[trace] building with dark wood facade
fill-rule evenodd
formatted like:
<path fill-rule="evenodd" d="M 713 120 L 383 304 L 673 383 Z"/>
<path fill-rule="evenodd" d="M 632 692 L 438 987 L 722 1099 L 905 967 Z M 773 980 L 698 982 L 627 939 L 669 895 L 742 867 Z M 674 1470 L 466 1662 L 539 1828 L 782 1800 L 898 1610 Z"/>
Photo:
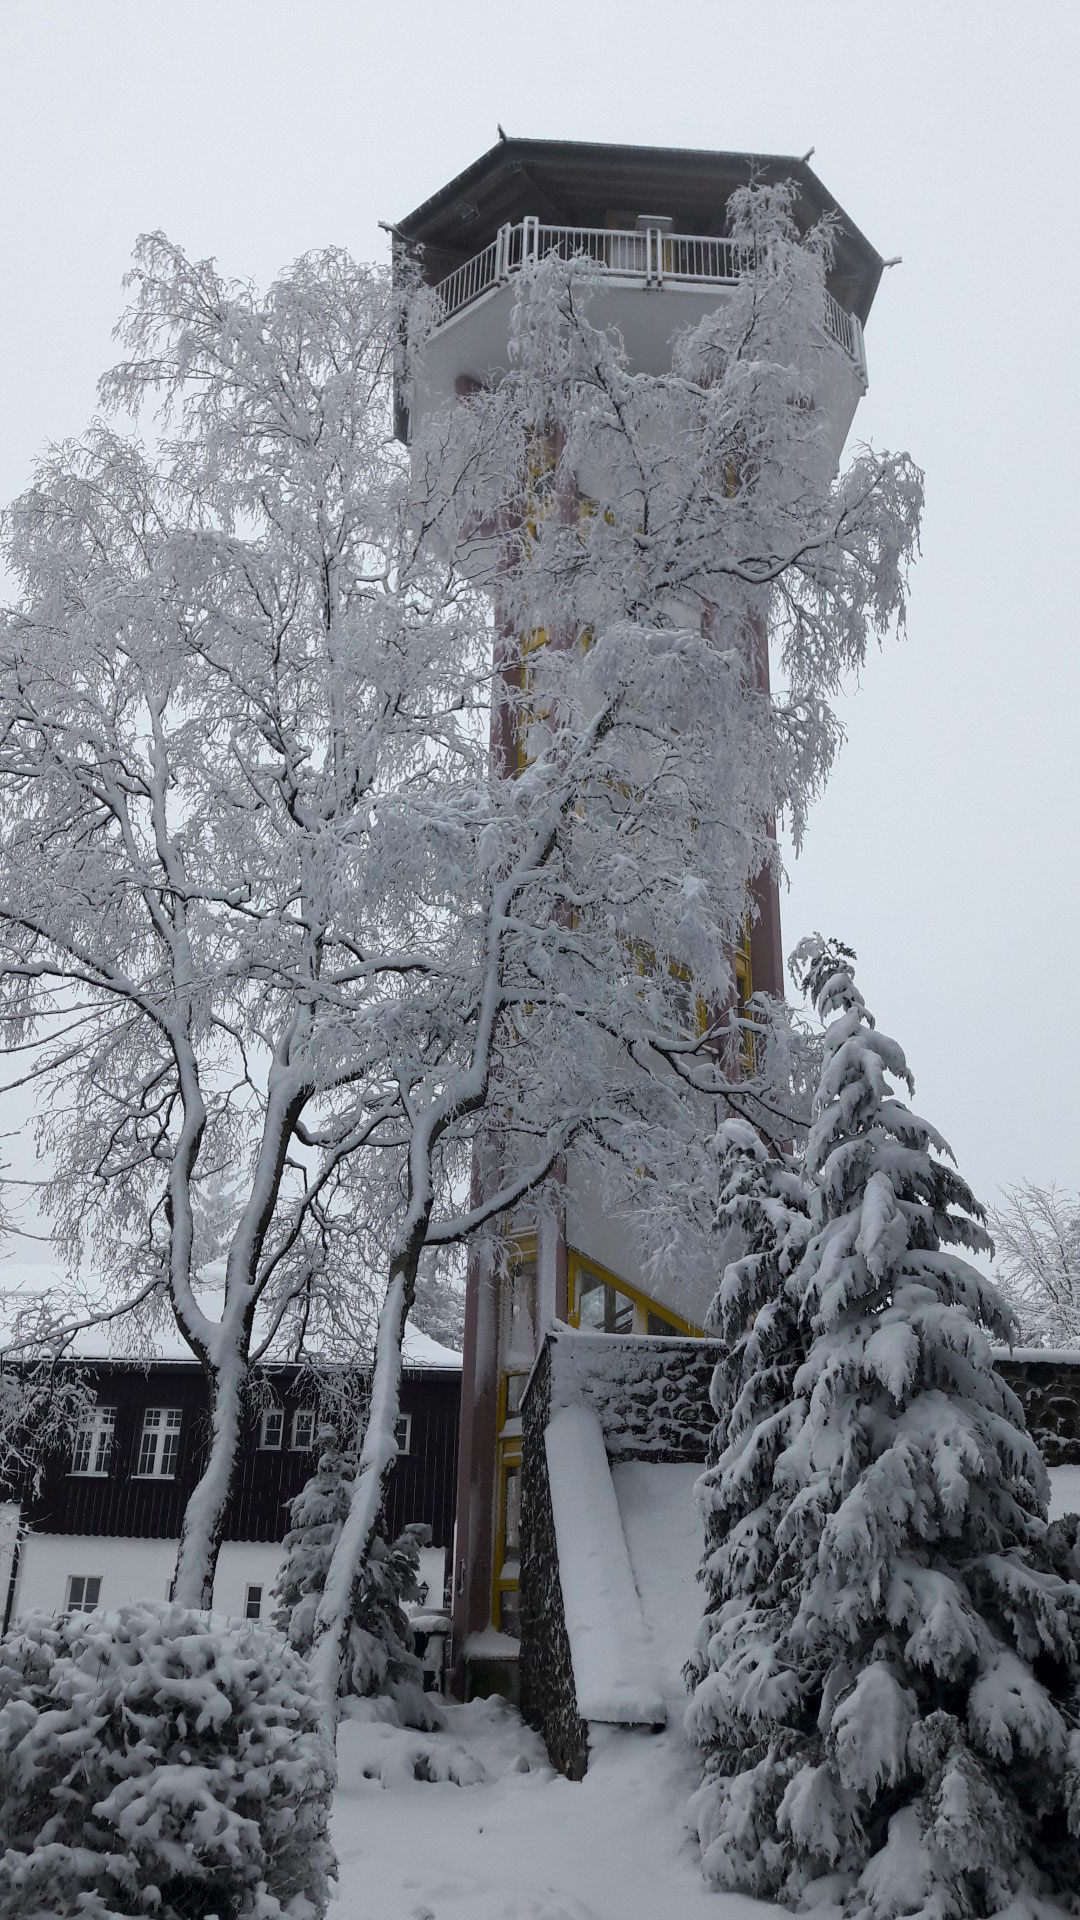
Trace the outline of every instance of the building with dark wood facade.
<path fill-rule="evenodd" d="M 35 1608 L 108 1606 L 168 1595 L 184 1508 L 205 1463 L 209 1437 L 206 1393 L 202 1369 L 192 1360 L 129 1361 L 112 1358 L 88 1361 L 84 1372 L 95 1394 L 95 1406 L 67 1450 L 46 1457 L 37 1486 L 12 1489 L 14 1497 L 0 1505 L 0 1608 L 6 1624 Z M 288 1504 L 314 1471 L 316 1430 L 321 1417 L 311 1374 L 294 1365 L 261 1368 L 246 1404 L 238 1466 L 226 1520 L 213 1604 L 229 1615 L 266 1618 L 289 1523 Z M 402 1384 L 399 1450 L 388 1493 L 385 1527 L 392 1538 L 409 1522 L 424 1522 L 432 1531 L 420 1565 L 430 1607 L 441 1608 L 453 1528 L 461 1376 L 458 1355 L 422 1340 L 423 1364 L 407 1364 Z"/>

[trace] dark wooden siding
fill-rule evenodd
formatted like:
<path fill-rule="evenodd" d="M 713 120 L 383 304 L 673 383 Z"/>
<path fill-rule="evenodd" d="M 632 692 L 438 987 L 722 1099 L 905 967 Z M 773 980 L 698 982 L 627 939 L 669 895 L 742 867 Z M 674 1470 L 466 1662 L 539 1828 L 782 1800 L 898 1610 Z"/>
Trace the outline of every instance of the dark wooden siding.
<path fill-rule="evenodd" d="M 24 1512 L 30 1527 L 41 1532 L 144 1538 L 176 1538 L 185 1507 L 205 1462 L 208 1440 L 207 1402 L 202 1373 L 195 1363 L 173 1362 L 147 1367 L 108 1362 L 86 1369 L 96 1386 L 99 1404 L 116 1406 L 116 1427 L 109 1473 L 101 1478 L 70 1474 L 70 1453 L 51 1455 L 44 1463 L 39 1490 L 25 1495 Z M 452 1539 L 460 1376 L 412 1368 L 403 1379 L 401 1406 L 411 1417 L 410 1452 L 394 1465 L 384 1524 L 394 1533 L 413 1520 L 430 1524 L 434 1544 L 448 1547 Z M 261 1399 L 252 1400 L 245 1411 L 238 1469 L 227 1512 L 224 1537 L 228 1540 L 271 1541 L 281 1539 L 288 1528 L 287 1503 L 302 1487 L 315 1467 L 315 1451 L 289 1448 L 293 1411 L 313 1404 L 310 1380 L 293 1367 L 267 1369 L 275 1400 L 285 1414 L 283 1447 L 276 1449 L 259 1448 Z M 134 1478 L 145 1409 L 150 1407 L 179 1408 L 183 1416 L 174 1478 L 158 1480 Z"/>

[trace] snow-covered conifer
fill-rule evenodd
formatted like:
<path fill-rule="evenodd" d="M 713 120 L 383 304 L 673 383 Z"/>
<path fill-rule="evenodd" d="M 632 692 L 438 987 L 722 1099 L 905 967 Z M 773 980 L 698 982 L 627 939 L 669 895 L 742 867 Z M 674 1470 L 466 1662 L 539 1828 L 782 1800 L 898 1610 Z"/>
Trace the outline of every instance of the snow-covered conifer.
<path fill-rule="evenodd" d="M 695 1808 L 707 1876 L 720 1886 L 744 1885 L 794 1901 L 819 1877 L 833 1874 L 849 1911 L 887 1920 L 902 1915 L 991 1915 L 1024 1890 L 1074 1890 L 1080 1858 L 1075 1829 L 1080 1801 L 1075 1703 L 1080 1587 L 1053 1569 L 1046 1527 L 1047 1476 L 1016 1399 L 993 1368 L 989 1338 L 1008 1338 L 1012 1323 L 995 1289 L 956 1249 L 987 1246 L 979 1205 L 948 1159 L 945 1141 L 897 1097 L 888 1076 L 912 1086 L 902 1049 L 876 1030 L 851 976 L 850 955 L 815 938 L 799 951 L 803 975 L 828 1029 L 805 1165 L 811 1192 L 811 1236 L 795 1277 L 808 1353 L 794 1380 L 790 1438 L 775 1463 L 774 1484 L 785 1509 L 777 1527 L 778 1555 L 793 1566 L 758 1664 L 763 1680 L 751 1705 L 755 1740 L 744 1753 L 716 1748 Z"/>
<path fill-rule="evenodd" d="M 719 1130 L 719 1195 L 715 1225 L 731 1251 L 708 1319 L 725 1346 L 714 1374 L 710 1396 L 717 1419 L 698 1492 L 705 1524 L 705 1552 L 700 1576 L 706 1589 L 706 1611 L 696 1653 L 685 1672 L 694 1692 L 687 1718 L 688 1730 L 704 1751 L 706 1782 L 698 1805 L 711 1807 L 718 1783 L 755 1765 L 783 1786 L 761 1726 L 761 1700 L 786 1681 L 775 1669 L 774 1648 L 793 1567 L 776 1545 L 783 1500 L 774 1483 L 775 1462 L 795 1430 L 799 1415 L 792 1384 L 806 1349 L 791 1278 L 804 1250 L 809 1231 L 805 1190 L 795 1163 L 767 1151 L 755 1129 L 743 1120 L 729 1119 Z M 738 1861 L 738 1883 L 757 1893 L 769 1885 L 761 1857 L 768 1846 L 767 1827 L 753 1821 L 742 1833 L 731 1858 Z M 776 1792 L 760 1797 L 763 1812 L 779 1798 Z"/>
<path fill-rule="evenodd" d="M 430 1537 L 428 1528 L 412 1523 L 392 1544 L 377 1534 L 371 1544 L 365 1569 L 359 1580 L 349 1634 L 340 1665 L 339 1694 L 378 1698 L 405 1725 L 430 1728 L 439 1723 L 437 1709 L 423 1690 L 422 1664 L 416 1654 L 404 1603 L 421 1599 L 418 1556 Z M 291 1528 L 285 1539 L 282 1564 L 275 1589 L 273 1621 L 299 1653 L 308 1654 L 312 1646 L 316 1613 L 332 1556 L 349 1509 L 356 1472 L 356 1458 L 342 1449 L 335 1429 L 324 1426 L 318 1435 L 319 1455 L 315 1472 L 289 1505 Z"/>

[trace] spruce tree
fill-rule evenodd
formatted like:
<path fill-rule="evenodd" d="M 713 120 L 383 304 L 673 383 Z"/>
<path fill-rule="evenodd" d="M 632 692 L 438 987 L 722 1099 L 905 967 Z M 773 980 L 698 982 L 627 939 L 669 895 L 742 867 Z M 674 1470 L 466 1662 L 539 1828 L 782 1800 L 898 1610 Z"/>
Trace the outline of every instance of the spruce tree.
<path fill-rule="evenodd" d="M 715 1222 L 718 1235 L 737 1256 L 727 1262 L 707 1320 L 725 1346 L 712 1378 L 711 1399 L 716 1418 L 705 1472 L 697 1486 L 705 1524 L 705 1552 L 699 1576 L 706 1589 L 706 1611 L 695 1656 L 685 1670 L 693 1695 L 687 1718 L 688 1730 L 704 1751 L 705 1784 L 697 1799 L 699 1818 L 710 1821 L 725 1781 L 752 1771 L 759 1816 L 731 1838 L 731 1882 L 755 1893 L 769 1890 L 769 1831 L 786 1780 L 762 1721 L 764 1705 L 772 1701 L 770 1720 L 783 1712 L 787 1675 L 772 1664 L 787 1571 L 776 1547 L 783 1504 L 774 1486 L 775 1461 L 791 1438 L 799 1410 L 792 1384 L 804 1351 L 791 1275 L 801 1259 L 810 1229 L 801 1173 L 792 1160 L 769 1154 L 752 1125 L 732 1118 L 719 1130 L 719 1194 Z"/>
<path fill-rule="evenodd" d="M 423 1668 L 413 1648 L 413 1637 L 403 1603 L 423 1598 L 418 1575 L 419 1551 L 430 1539 L 430 1529 L 414 1522 L 392 1544 L 377 1534 L 358 1588 L 354 1614 L 340 1676 L 339 1694 L 379 1698 L 404 1725 L 432 1728 L 440 1722 L 436 1704 L 423 1690 Z M 307 1656 L 312 1646 L 315 1615 L 332 1555 L 347 1514 L 356 1470 L 355 1458 L 341 1448 L 335 1428 L 325 1425 L 317 1435 L 318 1457 L 315 1472 L 289 1504 L 291 1526 L 284 1543 L 282 1563 L 275 1588 L 273 1621 L 297 1651 Z"/>
<path fill-rule="evenodd" d="M 744 1752 L 714 1741 L 695 1808 L 708 1878 L 794 1902 L 826 1874 L 849 1911 L 878 1919 L 992 1915 L 1022 1893 L 1073 1893 L 1080 1875 L 1080 1736 L 1077 1726 L 1079 1591 L 1046 1529 L 1048 1479 L 1017 1400 L 993 1368 L 990 1339 L 1007 1339 L 1012 1323 L 997 1291 L 961 1253 L 987 1247 L 980 1209 L 937 1132 L 899 1100 L 888 1076 L 912 1087 L 902 1049 L 876 1030 L 853 980 L 850 955 L 817 939 L 801 949 L 802 974 L 828 1029 L 804 1166 L 810 1193 L 810 1240 L 786 1289 L 805 1343 L 772 1484 L 778 1510 L 771 1610 L 755 1643 L 757 1689 L 751 1703 L 730 1664 L 709 1677 L 749 1720 L 755 1736 Z"/>

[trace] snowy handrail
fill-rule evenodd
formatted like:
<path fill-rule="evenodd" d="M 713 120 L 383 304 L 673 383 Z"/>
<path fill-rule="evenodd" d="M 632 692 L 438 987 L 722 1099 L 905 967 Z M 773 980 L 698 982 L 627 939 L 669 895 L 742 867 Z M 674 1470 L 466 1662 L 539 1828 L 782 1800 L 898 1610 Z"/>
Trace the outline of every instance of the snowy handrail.
<path fill-rule="evenodd" d="M 667 284 L 733 286 L 747 270 L 749 256 L 745 245 L 730 238 L 673 234 L 658 226 L 633 231 L 548 225 L 531 216 L 518 223 L 504 225 L 490 244 L 443 279 L 434 289 L 441 310 L 440 325 L 495 287 L 500 286 L 527 261 L 536 261 L 553 255 L 564 260 L 585 257 L 609 276 L 636 281 L 655 290 Z M 866 378 L 866 369 L 860 322 L 826 292 L 826 330 Z"/>

